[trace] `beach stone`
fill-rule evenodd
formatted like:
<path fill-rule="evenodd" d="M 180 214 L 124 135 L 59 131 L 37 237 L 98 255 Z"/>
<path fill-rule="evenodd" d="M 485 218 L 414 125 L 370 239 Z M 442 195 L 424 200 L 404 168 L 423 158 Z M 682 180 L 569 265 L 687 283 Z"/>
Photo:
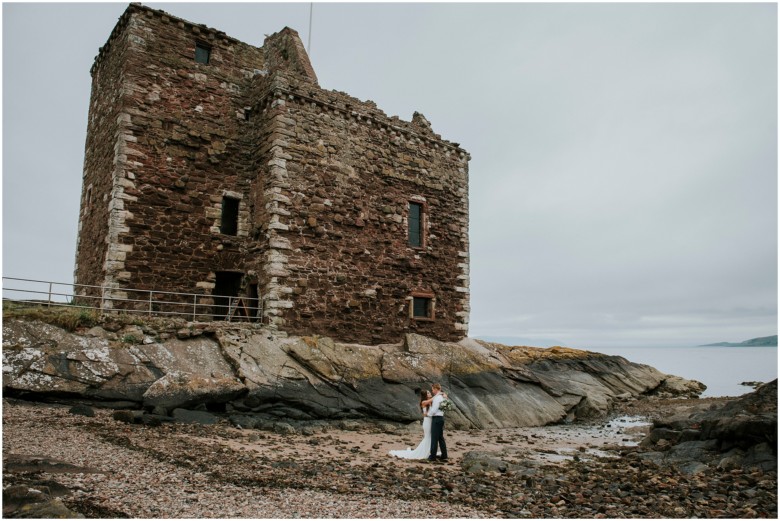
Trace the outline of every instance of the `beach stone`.
<path fill-rule="evenodd" d="M 493 453 L 477 451 L 470 451 L 463 454 L 460 464 L 461 468 L 466 472 L 470 473 L 489 472 L 505 473 L 511 471 L 520 475 L 529 477 L 536 475 L 538 464 L 532 461 L 523 461 L 522 465 L 505 461 Z"/>
<path fill-rule="evenodd" d="M 680 432 L 675 430 L 661 427 L 653 429 L 640 443 L 640 446 L 645 447 L 649 447 L 656 444 L 666 446 L 671 442 L 676 442 L 679 438 Z"/>
<path fill-rule="evenodd" d="M 140 418 L 140 422 L 145 425 L 153 427 L 159 426 L 164 423 L 168 423 L 173 421 L 174 419 L 170 416 L 151 413 L 144 413 Z"/>
<path fill-rule="evenodd" d="M 136 422 L 136 415 L 133 411 L 125 410 L 118 410 L 113 413 L 112 416 L 113 419 L 125 423 L 132 424 Z"/>
<path fill-rule="evenodd" d="M 717 464 L 717 468 L 724 470 L 732 470 L 737 469 L 742 467 L 745 455 L 744 451 L 737 449 L 731 449 Z"/>
<path fill-rule="evenodd" d="M 320 432 L 322 432 L 322 428 L 318 426 L 314 425 L 307 424 L 307 425 L 302 426 L 300 430 L 301 434 L 302 434 L 306 436 L 311 436 Z"/>
<path fill-rule="evenodd" d="M 201 411 L 195 411 L 177 408 L 173 410 L 172 416 L 175 421 L 179 423 L 183 423 L 207 425 L 212 425 L 218 423 L 219 419 L 218 417 L 210 413 Z"/>
<path fill-rule="evenodd" d="M 701 462 L 697 461 L 687 461 L 677 465 L 680 471 L 686 474 L 693 475 L 703 473 L 709 470 L 709 466 Z"/>
<path fill-rule="evenodd" d="M 258 423 L 258 419 L 252 416 L 242 415 L 231 415 L 229 418 L 230 423 L 238 427 L 245 429 L 254 429 Z"/>
<path fill-rule="evenodd" d="M 254 429 L 259 430 L 273 432 L 274 430 L 275 423 L 274 421 L 262 418 L 258 418 L 255 424 Z"/>
<path fill-rule="evenodd" d="M 272 430 L 277 433 L 282 434 L 293 435 L 298 433 L 297 429 L 288 423 L 282 422 L 277 422 L 273 424 Z"/>
<path fill-rule="evenodd" d="M 86 405 L 81 404 L 77 404 L 69 409 L 69 413 L 76 415 L 80 415 L 90 417 L 94 417 L 95 413 L 94 409 Z"/>

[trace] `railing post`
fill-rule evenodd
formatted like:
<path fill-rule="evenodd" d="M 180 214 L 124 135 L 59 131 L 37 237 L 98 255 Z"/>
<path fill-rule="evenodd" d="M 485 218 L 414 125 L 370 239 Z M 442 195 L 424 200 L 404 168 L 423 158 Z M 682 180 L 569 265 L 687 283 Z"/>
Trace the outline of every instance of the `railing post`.
<path fill-rule="evenodd" d="M 196 320 L 197 312 L 197 295 L 198 294 L 194 295 L 193 304 L 193 322 L 197 321 Z"/>
<path fill-rule="evenodd" d="M 53 283 L 49 282 L 48 302 L 48 303 L 47 307 L 51 307 L 52 297 L 52 287 Z"/>
<path fill-rule="evenodd" d="M 153 309 L 153 301 L 152 299 L 153 295 L 153 291 L 150 290 L 149 293 L 149 316 L 151 317 Z"/>

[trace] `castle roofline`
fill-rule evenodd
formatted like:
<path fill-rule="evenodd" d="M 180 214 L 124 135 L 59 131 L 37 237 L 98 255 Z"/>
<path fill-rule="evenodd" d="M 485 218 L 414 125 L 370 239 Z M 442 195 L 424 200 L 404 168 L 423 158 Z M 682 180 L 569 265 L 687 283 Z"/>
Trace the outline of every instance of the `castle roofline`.
<path fill-rule="evenodd" d="M 170 14 L 162 10 L 154 9 L 137 2 L 129 3 L 127 8 L 119 18 L 106 43 L 99 50 L 98 54 L 95 58 L 91 71 L 92 73 L 110 48 L 113 42 L 123 31 L 132 15 L 136 13 L 144 13 L 150 17 L 159 17 L 172 23 L 178 24 L 182 27 L 190 30 L 200 38 L 208 40 L 222 40 L 226 43 L 234 43 L 246 45 L 251 45 L 227 35 L 225 32 L 207 26 L 203 24 L 194 23 Z M 297 35 L 295 31 L 286 27 L 288 29 Z"/>
<path fill-rule="evenodd" d="M 295 29 L 286 26 L 277 32 L 266 37 L 261 47 L 251 45 L 207 25 L 194 23 L 170 14 L 165 11 L 149 7 L 137 2 L 129 4 L 115 25 L 105 45 L 101 47 L 90 70 L 92 74 L 110 50 L 112 44 L 123 32 L 132 16 L 136 14 L 160 18 L 163 22 L 175 24 L 193 33 L 196 38 L 212 42 L 221 41 L 225 44 L 237 44 L 263 50 L 268 69 L 283 69 L 297 74 L 299 78 L 312 83 L 319 89 L 318 79 L 299 34 Z M 446 140 L 432 130 L 430 122 L 421 114 L 415 112 L 410 122 L 395 116 L 389 116 L 370 101 L 362 101 L 350 95 L 336 91 L 327 91 L 338 97 L 346 97 L 350 100 L 341 100 L 337 106 L 305 91 L 294 85 L 289 85 L 283 89 L 288 95 L 294 95 L 320 105 L 327 106 L 336 113 L 353 116 L 376 122 L 390 131 L 394 131 L 455 150 L 468 160 L 472 156 L 457 143 Z"/>

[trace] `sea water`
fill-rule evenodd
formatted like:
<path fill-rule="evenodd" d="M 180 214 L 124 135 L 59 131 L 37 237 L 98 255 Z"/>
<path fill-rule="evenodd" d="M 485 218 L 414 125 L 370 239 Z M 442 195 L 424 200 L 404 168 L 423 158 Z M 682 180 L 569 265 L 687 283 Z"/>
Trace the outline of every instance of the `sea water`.
<path fill-rule="evenodd" d="M 631 362 L 647 364 L 664 373 L 702 382 L 708 387 L 701 397 L 739 396 L 752 391 L 752 387 L 739 385 L 743 382 L 768 382 L 778 378 L 778 347 L 736 347 L 702 346 L 698 347 L 606 347 L 602 348 L 592 347 L 587 350 L 605 354 L 622 356 Z"/>

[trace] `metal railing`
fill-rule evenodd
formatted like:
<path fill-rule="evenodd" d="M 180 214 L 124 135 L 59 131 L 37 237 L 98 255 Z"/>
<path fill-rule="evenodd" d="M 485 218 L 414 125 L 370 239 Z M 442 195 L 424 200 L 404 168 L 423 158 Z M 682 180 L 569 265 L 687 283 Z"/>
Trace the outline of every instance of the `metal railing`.
<path fill-rule="evenodd" d="M 262 301 L 244 296 L 215 295 L 128 288 L 65 283 L 8 277 L 2 277 L 3 282 L 2 295 L 4 304 L 8 302 L 24 305 L 49 307 L 56 306 L 78 309 L 96 310 L 102 313 L 117 312 L 135 313 L 159 316 L 180 316 L 196 321 L 231 320 L 244 320 L 260 322 L 262 315 Z"/>

